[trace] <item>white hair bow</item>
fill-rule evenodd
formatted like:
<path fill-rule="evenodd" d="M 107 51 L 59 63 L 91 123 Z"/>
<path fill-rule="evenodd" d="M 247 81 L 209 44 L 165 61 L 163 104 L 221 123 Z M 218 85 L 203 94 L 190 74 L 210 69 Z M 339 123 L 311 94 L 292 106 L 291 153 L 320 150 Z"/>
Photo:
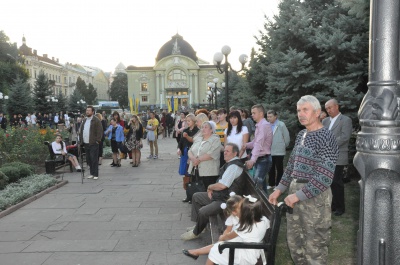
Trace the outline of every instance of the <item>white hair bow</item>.
<path fill-rule="evenodd" d="M 236 196 L 236 193 L 232 191 L 232 192 L 229 193 L 230 197 L 234 196 L 235 194 Z"/>
<path fill-rule="evenodd" d="M 227 207 L 226 203 L 222 203 L 220 207 L 222 208 L 220 209 L 224 209 L 223 210 L 227 208 Z"/>
<path fill-rule="evenodd" d="M 248 196 L 244 195 L 243 197 L 248 198 L 249 201 L 253 203 L 257 202 L 258 199 L 254 197 L 250 196 L 252 195 L 246 195 Z"/>

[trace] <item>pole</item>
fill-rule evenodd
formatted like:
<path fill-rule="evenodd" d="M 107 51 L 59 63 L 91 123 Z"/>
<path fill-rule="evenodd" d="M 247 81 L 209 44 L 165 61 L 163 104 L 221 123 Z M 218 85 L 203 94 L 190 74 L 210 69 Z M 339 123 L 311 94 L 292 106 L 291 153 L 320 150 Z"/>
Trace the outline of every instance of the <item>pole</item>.
<path fill-rule="evenodd" d="M 228 55 L 225 55 L 225 62 L 224 66 L 225 78 L 225 107 L 228 114 L 229 112 L 229 92 L 228 77 L 229 79 L 228 70 L 229 66 L 228 59 Z"/>
<path fill-rule="evenodd" d="M 217 83 L 215 83 L 215 88 L 214 93 L 215 91 L 214 95 L 215 99 L 215 110 L 217 110 L 217 90 L 218 92 L 217 87 Z"/>
<path fill-rule="evenodd" d="M 400 89 L 398 85 L 400 74 L 398 63 L 400 59 L 399 52 L 400 2 L 391 0 L 371 0 L 369 63 L 369 75 L 368 90 L 362 102 L 358 113 L 360 121 L 361 130 L 358 134 L 356 143 L 357 153 L 354 159 L 354 164 L 361 176 L 360 220 L 358 235 L 357 259 L 359 265 L 374 264 L 399 264 L 400 234 L 400 167 L 399 163 L 400 149 L 400 117 L 399 113 L 400 97 Z"/>

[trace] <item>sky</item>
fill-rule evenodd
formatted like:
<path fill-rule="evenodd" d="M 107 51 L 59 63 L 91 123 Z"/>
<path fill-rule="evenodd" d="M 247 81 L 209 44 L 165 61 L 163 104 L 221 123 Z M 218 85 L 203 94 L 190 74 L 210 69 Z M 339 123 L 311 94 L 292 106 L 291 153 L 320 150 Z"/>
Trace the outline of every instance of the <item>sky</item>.
<path fill-rule="evenodd" d="M 28 46 L 38 51 L 38 55 L 48 54 L 49 57 L 59 58 L 60 63 L 71 63 L 98 67 L 107 72 L 114 71 L 115 67 L 121 62 L 126 66 L 153 66 L 159 49 L 177 33 L 183 37 L 196 51 L 198 57 L 212 64 L 214 54 L 219 51 L 225 45 L 229 45 L 232 50 L 228 60 L 235 69 L 241 67 L 238 59 L 241 54 L 250 54 L 252 48 L 258 49 L 254 36 L 260 36 L 259 31 L 264 31 L 265 15 L 270 18 L 277 14 L 277 6 L 280 0 L 250 0 L 246 1 L 208 0 L 195 1 L 173 0 L 153 0 L 139 1 L 115 0 L 110 2 L 90 0 L 73 0 L 65 1 L 43 0 L 38 1 L 26 0 L 14 0 L 2 4 L 0 19 L 0 29 L 10 38 L 10 42 L 16 42 L 18 47 L 22 44 L 22 38 L 24 34 Z"/>

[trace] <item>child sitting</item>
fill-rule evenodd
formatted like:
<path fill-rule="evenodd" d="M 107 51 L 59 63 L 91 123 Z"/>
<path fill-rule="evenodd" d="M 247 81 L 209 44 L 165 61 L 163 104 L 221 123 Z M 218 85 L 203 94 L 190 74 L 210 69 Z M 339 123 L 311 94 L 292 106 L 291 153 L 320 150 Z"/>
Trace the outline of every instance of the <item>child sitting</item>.
<path fill-rule="evenodd" d="M 66 156 L 69 161 L 70 161 L 77 171 L 77 172 L 81 172 L 82 169 L 81 168 L 77 160 L 76 156 L 72 154 L 67 152 L 65 143 L 62 141 L 62 137 L 61 135 L 57 135 L 55 140 L 56 141 L 52 142 L 52 146 L 53 152 L 54 154 Z"/>
<path fill-rule="evenodd" d="M 224 232 L 222 236 L 221 234 L 219 241 L 222 241 L 221 237 L 231 232 L 234 227 L 239 224 L 238 212 L 239 212 L 242 199 L 243 199 L 241 196 L 237 195 L 236 196 L 234 192 L 231 192 L 230 196 L 231 196 L 226 202 L 221 204 L 221 208 L 224 209 L 224 213 L 227 217 L 228 216 L 225 223 L 226 227 L 225 231 Z M 182 250 L 183 254 L 196 260 L 200 256 L 198 255 L 203 255 L 208 254 L 213 246 L 214 245 L 208 245 L 208 246 L 198 249 L 188 250 L 184 249 Z"/>
<path fill-rule="evenodd" d="M 257 198 L 251 197 L 250 195 L 245 197 L 242 201 L 239 213 L 239 225 L 233 229 L 230 233 L 221 236 L 220 241 L 241 242 L 261 242 L 263 239 L 267 230 L 270 226 L 270 222 L 266 217 L 262 215 L 262 204 Z M 251 264 L 256 264 L 259 257 L 261 256 L 263 260 L 263 264 L 266 264 L 265 259 L 264 251 L 259 249 L 235 249 L 235 255 L 234 264 L 246 265 Z M 218 247 L 219 243 L 216 243 L 211 249 L 207 260 L 206 265 L 218 264 L 223 265 L 229 263 L 229 249 L 224 249 L 221 255 L 219 252 Z"/>

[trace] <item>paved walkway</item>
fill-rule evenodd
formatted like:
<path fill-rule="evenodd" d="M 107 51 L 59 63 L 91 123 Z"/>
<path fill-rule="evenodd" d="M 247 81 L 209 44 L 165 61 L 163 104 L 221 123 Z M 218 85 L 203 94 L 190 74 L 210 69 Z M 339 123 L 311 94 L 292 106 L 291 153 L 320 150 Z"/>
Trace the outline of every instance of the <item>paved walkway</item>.
<path fill-rule="evenodd" d="M 137 265 L 146 264 L 205 264 L 206 256 L 200 257 L 196 262 L 181 253 L 182 248 L 197 248 L 210 243 L 209 233 L 202 234 L 201 238 L 188 242 L 181 241 L 179 237 L 194 222 L 190 222 L 190 205 L 181 202 L 185 195 L 182 185 L 182 180 L 177 172 L 179 160 L 176 155 L 176 140 L 171 138 L 159 140 L 160 160 L 148 160 L 144 157 L 149 156 L 149 146 L 145 144 L 142 154 L 142 165 L 133 169 L 127 160 L 122 161 L 122 168 L 110 168 L 111 160 L 104 160 L 100 170 L 100 177 L 98 181 L 85 179 L 84 184 L 81 184 L 80 173 L 65 173 L 64 178 L 70 183 L 44 196 L 11 214 L 0 219 L 0 265 L 41 264 L 45 265 L 56 264 L 94 264 L 98 265 L 123 264 Z"/>

